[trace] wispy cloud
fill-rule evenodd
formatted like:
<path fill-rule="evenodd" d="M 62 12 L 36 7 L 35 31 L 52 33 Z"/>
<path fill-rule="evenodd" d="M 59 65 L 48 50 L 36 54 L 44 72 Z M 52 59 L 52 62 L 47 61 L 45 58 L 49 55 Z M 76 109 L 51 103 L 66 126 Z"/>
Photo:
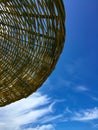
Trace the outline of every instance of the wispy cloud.
<path fill-rule="evenodd" d="M 98 102 L 98 98 L 94 96 L 90 96 L 93 100 Z"/>
<path fill-rule="evenodd" d="M 0 130 L 55 130 L 55 123 L 57 126 L 58 122 L 79 121 L 88 121 L 98 119 L 98 107 L 97 107 L 90 109 L 75 111 L 66 106 L 65 112 L 64 110 L 60 110 L 58 113 L 57 110 L 56 105 L 60 102 L 64 102 L 64 100 L 54 100 L 47 95 L 44 95 L 39 92 L 36 92 L 27 98 L 11 104 L 12 105 L 10 105 L 0 108 Z M 52 121 L 53 123 L 53 124 L 51 123 Z M 96 126 L 97 128 L 97 125 Z"/>
<path fill-rule="evenodd" d="M 54 126 L 50 124 L 46 125 L 38 126 L 34 128 L 29 128 L 23 130 L 55 130 Z"/>
<path fill-rule="evenodd" d="M 48 123 L 49 121 L 54 120 L 55 120 L 61 117 L 60 115 L 53 116 L 53 108 L 55 104 L 55 101 L 54 101 L 46 95 L 41 95 L 43 94 L 36 92 L 38 93 L 35 93 L 29 97 L 25 99 L 23 99 L 17 102 L 2 108 L 0 108 L 0 130 L 9 130 L 7 129 L 14 130 L 21 130 L 21 126 L 25 126 L 27 124 L 31 124 L 29 123 L 36 124 L 37 124 L 36 127 L 32 128 L 22 128 L 22 130 L 28 130 L 32 129 L 41 130 L 54 130 L 54 128 L 52 124 Z M 47 125 L 44 124 L 47 122 Z M 45 122 L 45 118 L 47 119 Z"/>
<path fill-rule="evenodd" d="M 93 126 L 94 128 L 98 128 L 98 124 L 94 124 Z"/>
<path fill-rule="evenodd" d="M 77 86 L 75 89 L 76 91 L 81 92 L 88 91 L 88 88 L 85 86 Z"/>
<path fill-rule="evenodd" d="M 65 113 L 69 113 L 72 114 L 72 111 L 68 108 L 70 107 L 66 107 L 65 112 Z"/>
<path fill-rule="evenodd" d="M 98 119 L 98 108 L 96 107 L 92 109 L 90 109 L 82 110 L 78 112 L 74 112 L 72 117 L 71 118 L 72 121 L 86 121 Z"/>

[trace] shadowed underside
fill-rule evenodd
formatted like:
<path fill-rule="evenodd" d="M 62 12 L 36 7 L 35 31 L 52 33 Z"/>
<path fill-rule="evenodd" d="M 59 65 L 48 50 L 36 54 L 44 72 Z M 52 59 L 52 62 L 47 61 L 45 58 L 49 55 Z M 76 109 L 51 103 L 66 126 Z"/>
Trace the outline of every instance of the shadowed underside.
<path fill-rule="evenodd" d="M 61 52 L 63 47 L 65 36 L 65 30 L 64 26 L 65 18 L 64 6 L 63 5 L 62 0 L 23 0 L 25 1 L 19 0 L 1 0 L 0 3 L 0 106 L 2 106 L 6 105 L 23 98 L 26 97 L 38 89 L 46 79 L 52 71 L 54 68 Z"/>

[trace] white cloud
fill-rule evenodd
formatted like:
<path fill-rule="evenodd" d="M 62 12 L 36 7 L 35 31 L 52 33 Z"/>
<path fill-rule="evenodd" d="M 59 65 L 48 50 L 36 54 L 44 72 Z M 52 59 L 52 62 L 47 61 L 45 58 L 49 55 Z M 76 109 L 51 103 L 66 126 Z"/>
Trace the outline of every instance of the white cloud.
<path fill-rule="evenodd" d="M 93 126 L 94 128 L 98 128 L 98 124 L 94 124 Z"/>
<path fill-rule="evenodd" d="M 65 113 L 69 113 L 72 114 L 72 111 L 67 107 L 66 106 Z"/>
<path fill-rule="evenodd" d="M 62 119 L 63 115 L 61 113 L 60 115 L 48 116 L 44 118 L 45 119 L 40 121 L 43 123 L 45 123 L 50 122 L 54 120 L 58 121 L 56 120 L 58 119 Z"/>
<path fill-rule="evenodd" d="M 75 88 L 77 92 L 78 91 L 80 92 L 87 91 L 88 91 L 88 88 L 84 86 L 79 86 Z"/>
<path fill-rule="evenodd" d="M 20 101 L 13 103 L 10 105 L 0 108 L 0 130 L 10 130 L 8 129 L 13 130 L 13 129 L 16 130 L 21 130 L 21 126 L 23 126 L 30 123 L 34 124 L 35 123 L 40 125 L 36 127 L 36 129 L 37 130 L 54 130 L 54 128 L 51 124 L 47 125 L 44 125 L 41 121 L 41 120 L 45 122 L 44 120 L 46 116 L 46 119 L 47 117 L 49 121 L 53 120 L 53 116 L 52 116 L 53 112 L 53 108 L 55 104 L 55 101 L 53 101 L 46 95 L 42 95 L 42 94 L 37 92 L 37 93 L 32 94 L 32 95 L 25 99 L 20 100 Z M 58 116 L 56 117 L 54 117 L 54 120 L 58 118 Z M 29 129 L 34 130 L 35 128 L 31 128 Z M 49 118 L 49 114 L 51 117 L 52 118 Z"/>
<path fill-rule="evenodd" d="M 65 111 L 61 110 L 63 111 L 59 113 L 55 113 L 57 112 L 55 107 L 56 103 L 60 102 L 64 102 L 64 100 L 54 100 L 54 101 L 47 95 L 43 95 L 39 92 L 36 92 L 27 98 L 16 102 L 4 107 L 1 107 L 0 110 L 0 130 L 55 130 L 55 129 L 54 125 L 57 124 L 58 122 L 73 121 L 87 121 L 91 120 L 98 119 L 98 108 L 96 107 L 92 109 L 81 110 L 77 112 L 72 111 L 69 107 L 66 107 Z M 51 122 L 55 123 L 55 124 L 51 124 Z M 29 125 L 30 123 L 30 127 Z M 28 128 L 29 127 L 31 128 Z"/>
<path fill-rule="evenodd" d="M 29 128 L 25 130 L 55 130 L 54 126 L 50 124 L 46 125 L 38 126 L 35 128 Z"/>
<path fill-rule="evenodd" d="M 79 112 L 75 112 L 73 117 L 70 119 L 73 121 L 86 121 L 98 119 L 98 108 L 96 107 L 92 109 L 82 110 Z"/>
<path fill-rule="evenodd" d="M 91 97 L 94 101 L 98 101 L 98 98 L 94 96 L 91 96 Z"/>

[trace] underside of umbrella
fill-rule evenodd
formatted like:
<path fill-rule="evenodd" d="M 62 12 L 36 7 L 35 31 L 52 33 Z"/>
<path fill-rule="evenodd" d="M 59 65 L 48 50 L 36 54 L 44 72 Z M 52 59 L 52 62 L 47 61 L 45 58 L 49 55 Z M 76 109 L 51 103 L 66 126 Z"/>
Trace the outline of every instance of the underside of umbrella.
<path fill-rule="evenodd" d="M 47 78 L 53 70 L 56 64 L 62 50 L 64 44 L 65 36 L 65 29 L 64 25 L 65 19 L 65 13 L 64 6 L 62 0 L 1 0 L 0 3 L 0 106 L 4 106 L 11 103 L 28 96 L 39 88 Z"/>

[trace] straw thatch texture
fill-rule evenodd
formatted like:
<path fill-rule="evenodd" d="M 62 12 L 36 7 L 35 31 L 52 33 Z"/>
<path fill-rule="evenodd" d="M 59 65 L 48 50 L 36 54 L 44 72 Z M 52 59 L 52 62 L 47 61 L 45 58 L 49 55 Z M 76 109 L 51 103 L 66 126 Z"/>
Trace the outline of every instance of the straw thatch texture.
<path fill-rule="evenodd" d="M 39 88 L 49 75 L 51 73 L 55 66 L 63 47 L 65 36 L 65 30 L 64 26 L 65 16 L 64 7 L 62 1 L 63 0 L 0 0 L 0 106 L 3 106 L 9 104 L 22 98 L 26 97 L 32 93 L 38 88 Z"/>

